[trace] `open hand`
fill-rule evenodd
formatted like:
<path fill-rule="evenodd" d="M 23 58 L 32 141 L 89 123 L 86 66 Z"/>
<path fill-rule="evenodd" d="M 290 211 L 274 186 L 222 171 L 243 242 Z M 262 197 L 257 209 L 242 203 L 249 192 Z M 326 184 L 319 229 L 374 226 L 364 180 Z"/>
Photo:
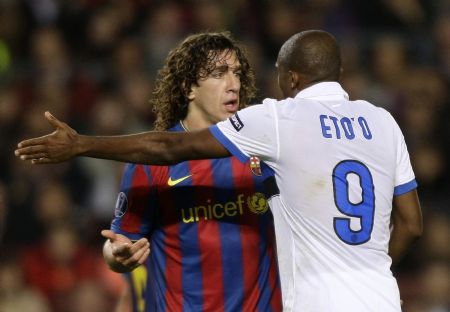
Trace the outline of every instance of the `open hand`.
<path fill-rule="evenodd" d="M 18 147 L 15 151 L 15 155 L 19 157 L 23 160 L 29 160 L 31 163 L 36 164 L 59 163 L 70 159 L 76 156 L 76 142 L 78 134 L 75 130 L 71 128 L 65 123 L 60 121 L 47 111 L 43 114 L 48 121 L 56 130 L 50 134 L 36 138 L 28 139 L 18 143 Z"/>

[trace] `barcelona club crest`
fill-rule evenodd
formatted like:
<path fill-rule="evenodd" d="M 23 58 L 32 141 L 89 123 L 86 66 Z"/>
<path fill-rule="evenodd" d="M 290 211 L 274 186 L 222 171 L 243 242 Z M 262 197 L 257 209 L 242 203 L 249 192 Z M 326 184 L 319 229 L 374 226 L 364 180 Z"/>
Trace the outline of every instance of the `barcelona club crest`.
<path fill-rule="evenodd" d="M 255 156 L 251 156 L 250 159 L 250 168 L 252 173 L 257 176 L 262 176 L 261 165 L 260 167 L 260 162 L 259 158 Z"/>

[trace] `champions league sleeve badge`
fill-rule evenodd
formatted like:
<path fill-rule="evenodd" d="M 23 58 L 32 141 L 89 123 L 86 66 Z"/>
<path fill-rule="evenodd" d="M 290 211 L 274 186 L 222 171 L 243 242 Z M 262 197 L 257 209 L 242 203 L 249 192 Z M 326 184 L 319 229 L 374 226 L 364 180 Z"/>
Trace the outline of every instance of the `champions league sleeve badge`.
<path fill-rule="evenodd" d="M 125 213 L 128 205 L 128 200 L 126 195 L 124 192 L 120 192 L 118 195 L 114 212 L 114 216 L 117 218 L 121 218 Z"/>
<path fill-rule="evenodd" d="M 260 160 L 259 158 L 255 156 L 251 156 L 250 159 L 250 168 L 252 173 L 257 176 L 262 176 L 262 173 L 260 164 Z"/>
<path fill-rule="evenodd" d="M 234 114 L 234 115 L 229 118 L 230 122 L 237 132 L 239 132 L 244 126 L 243 122 L 242 122 L 237 113 Z"/>

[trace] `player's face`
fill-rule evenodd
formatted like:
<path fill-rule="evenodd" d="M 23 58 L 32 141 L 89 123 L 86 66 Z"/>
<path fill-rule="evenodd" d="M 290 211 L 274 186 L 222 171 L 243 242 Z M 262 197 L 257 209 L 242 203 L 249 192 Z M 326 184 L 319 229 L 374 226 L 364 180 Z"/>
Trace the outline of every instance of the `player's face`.
<path fill-rule="evenodd" d="M 241 85 L 240 77 L 241 73 L 241 65 L 234 52 L 225 51 L 218 55 L 216 60 L 215 69 L 206 77 L 199 80 L 197 85 L 193 85 L 189 97 L 190 102 L 189 105 L 187 118 L 190 122 L 191 128 L 194 120 L 196 128 L 205 127 L 223 120 L 236 113 L 239 107 L 239 93 Z"/>

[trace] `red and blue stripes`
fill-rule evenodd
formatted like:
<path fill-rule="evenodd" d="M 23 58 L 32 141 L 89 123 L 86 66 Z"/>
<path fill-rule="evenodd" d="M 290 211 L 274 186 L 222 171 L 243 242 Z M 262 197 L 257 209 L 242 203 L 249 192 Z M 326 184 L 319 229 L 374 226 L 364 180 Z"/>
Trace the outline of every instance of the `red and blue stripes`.
<path fill-rule="evenodd" d="M 147 297 L 147 311 L 281 311 L 281 297 L 276 258 L 274 233 L 272 216 L 269 210 L 261 214 L 257 214 L 249 209 L 249 199 L 257 192 L 262 193 L 262 178 L 252 174 L 248 163 L 243 164 L 235 158 L 190 161 L 167 167 L 157 166 L 128 165 L 122 183 L 121 189 L 126 195 L 129 204 L 123 216 L 114 218 L 112 229 L 135 239 L 145 236 L 150 237 L 151 247 L 150 259 L 147 263 L 148 278 Z M 174 186 L 167 185 L 169 178 L 175 180 L 184 177 L 189 177 Z"/>

